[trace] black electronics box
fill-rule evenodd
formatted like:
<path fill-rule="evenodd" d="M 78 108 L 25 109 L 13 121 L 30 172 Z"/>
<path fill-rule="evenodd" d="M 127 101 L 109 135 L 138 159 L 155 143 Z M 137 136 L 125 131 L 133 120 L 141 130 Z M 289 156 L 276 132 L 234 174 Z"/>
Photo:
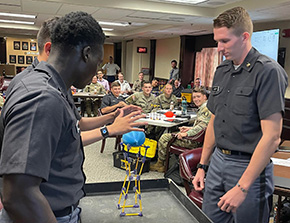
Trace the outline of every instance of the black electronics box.
<path fill-rule="evenodd" d="M 120 151 L 118 151 L 113 153 L 113 157 L 114 167 L 120 168 L 121 169 L 126 170 L 125 163 L 121 160 L 124 160 L 124 152 Z M 132 161 L 131 162 L 131 170 L 132 172 L 135 168 L 137 160 L 137 155 L 135 154 L 129 153 L 129 157 Z M 149 172 L 150 168 L 150 158 L 145 158 L 145 162 L 143 167 L 142 172 L 141 174 L 147 172 Z M 142 163 L 142 161 L 143 157 L 140 157 L 139 160 L 137 169 L 137 173 L 139 174 Z"/>

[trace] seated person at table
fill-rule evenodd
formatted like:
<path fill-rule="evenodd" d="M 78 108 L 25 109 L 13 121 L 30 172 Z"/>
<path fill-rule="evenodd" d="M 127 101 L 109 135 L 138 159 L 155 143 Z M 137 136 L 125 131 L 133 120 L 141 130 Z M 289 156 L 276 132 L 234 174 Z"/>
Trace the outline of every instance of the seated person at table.
<path fill-rule="evenodd" d="M 173 92 L 172 85 L 170 84 L 166 84 L 164 90 L 163 94 L 162 94 L 157 97 L 156 98 L 154 104 L 154 108 L 161 109 L 170 109 L 171 102 L 173 102 L 173 106 L 176 107 L 178 103 L 177 100 L 176 96 L 171 93 Z"/>
<path fill-rule="evenodd" d="M 93 117 L 92 114 L 92 106 L 93 108 L 93 112 L 94 116 L 97 116 L 98 114 L 98 109 L 100 106 L 101 100 L 100 100 L 97 98 L 87 98 L 85 102 L 86 112 L 88 116 L 89 117 Z M 106 93 L 105 89 L 102 84 L 98 83 L 97 80 L 97 75 L 93 76 L 91 84 L 87 85 L 84 90 L 84 92 L 87 92 L 93 94 L 104 94 Z"/>
<path fill-rule="evenodd" d="M 173 91 L 173 95 L 175 95 L 175 96 L 180 98 L 181 97 L 181 93 L 183 89 L 184 91 L 184 87 L 181 85 L 181 81 L 182 80 L 178 79 L 174 81 Z"/>
<path fill-rule="evenodd" d="M 119 72 L 118 75 L 118 80 L 117 80 L 121 87 L 120 95 L 121 94 L 123 96 L 127 97 L 128 95 L 129 94 L 130 94 L 132 90 L 129 83 L 125 80 L 124 81 L 124 76 L 122 72 Z"/>
<path fill-rule="evenodd" d="M 173 145 L 181 146 L 186 148 L 190 148 L 194 149 L 202 146 L 202 143 L 191 140 L 185 139 L 183 138 L 189 136 L 193 136 L 197 134 L 202 130 L 207 127 L 211 116 L 210 112 L 206 106 L 207 102 L 207 98 L 205 89 L 198 90 L 194 90 L 192 97 L 194 102 L 198 108 L 197 115 L 196 119 L 192 127 L 188 127 L 184 126 L 179 128 L 180 132 L 176 134 L 177 139 L 174 141 Z M 166 133 L 161 136 L 158 142 L 158 160 L 156 164 L 150 166 L 150 170 L 154 171 L 163 172 L 165 169 L 164 162 L 166 159 L 166 148 L 168 143 L 174 136 L 170 133 Z"/>
<path fill-rule="evenodd" d="M 102 71 L 100 70 L 97 72 L 98 82 L 99 83 L 103 85 L 105 89 L 107 94 L 109 93 L 110 89 L 109 82 L 105 79 L 103 77 L 104 75 Z"/>
<path fill-rule="evenodd" d="M 144 81 L 142 88 L 142 92 L 137 92 L 127 98 L 126 101 L 127 104 L 131 104 L 136 105 L 142 108 L 144 114 L 145 113 L 149 113 L 152 111 L 154 103 L 155 97 L 152 93 L 151 95 L 152 87 L 152 86 L 150 82 L 148 81 Z"/>
<path fill-rule="evenodd" d="M 158 80 L 157 79 L 153 79 L 152 82 L 152 89 L 151 93 L 155 95 L 156 96 L 158 96 L 160 93 Z"/>
<path fill-rule="evenodd" d="M 143 72 L 139 72 L 138 77 L 139 75 L 139 79 L 134 82 L 132 89 L 133 93 L 138 92 L 139 92 L 143 89 L 142 88 L 144 81 L 144 76 Z"/>
<path fill-rule="evenodd" d="M 102 114 L 106 114 L 114 111 L 118 108 L 121 108 L 127 105 L 124 98 L 120 95 L 121 88 L 119 83 L 118 81 L 114 81 L 111 85 L 111 93 L 108 94 L 103 97 L 101 105 L 101 110 Z"/>

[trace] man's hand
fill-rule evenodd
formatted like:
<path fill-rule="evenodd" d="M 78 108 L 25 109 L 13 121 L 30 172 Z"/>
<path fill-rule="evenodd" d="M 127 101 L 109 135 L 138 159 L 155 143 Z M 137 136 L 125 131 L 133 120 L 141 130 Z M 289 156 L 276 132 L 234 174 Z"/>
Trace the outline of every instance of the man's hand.
<path fill-rule="evenodd" d="M 220 200 L 217 205 L 221 210 L 229 213 L 230 212 L 236 212 L 237 208 L 242 204 L 245 199 L 247 195 L 248 194 L 244 192 L 237 186 L 235 186 L 220 198 Z"/>
<path fill-rule="evenodd" d="M 179 128 L 180 132 L 183 133 L 188 131 L 192 128 L 191 127 L 183 126 Z"/>
<path fill-rule="evenodd" d="M 117 109 L 115 112 L 115 118 L 119 115 L 121 110 L 123 110 L 124 114 L 124 116 L 126 116 L 131 113 L 137 111 L 142 111 L 142 108 L 138 106 L 134 105 L 128 105 L 126 104 L 123 108 Z"/>
<path fill-rule="evenodd" d="M 111 136 L 112 135 L 121 135 L 131 131 L 144 131 L 144 129 L 138 128 L 135 127 L 140 126 L 141 126 L 149 124 L 146 122 L 141 122 L 135 123 L 135 121 L 141 118 L 145 118 L 146 117 L 145 113 L 144 115 L 141 115 L 141 111 L 135 111 L 125 116 L 124 113 L 125 109 L 123 108 L 121 109 L 119 109 L 119 114 L 115 119 L 114 123 L 112 125 L 108 126 L 108 130 Z M 135 109 L 137 108 L 132 108 Z"/>
<path fill-rule="evenodd" d="M 182 132 L 176 134 L 178 135 L 176 136 L 178 139 L 182 139 L 182 138 L 187 136 L 187 133 L 185 132 L 180 133 Z"/>
<path fill-rule="evenodd" d="M 193 180 L 192 183 L 194 187 L 194 188 L 196 191 L 200 191 L 204 189 L 204 184 L 205 172 L 204 170 L 199 168 L 197 171 L 196 175 L 195 175 Z"/>

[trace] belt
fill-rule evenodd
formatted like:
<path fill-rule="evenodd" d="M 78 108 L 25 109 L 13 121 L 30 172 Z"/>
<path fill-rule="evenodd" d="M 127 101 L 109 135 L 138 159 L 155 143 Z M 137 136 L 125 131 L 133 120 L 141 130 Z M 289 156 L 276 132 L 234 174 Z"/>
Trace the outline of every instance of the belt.
<path fill-rule="evenodd" d="M 251 157 L 252 155 L 253 154 L 239 151 L 230 150 L 218 147 L 217 148 L 224 154 L 229 155 L 233 155 L 246 156 Z"/>
<path fill-rule="evenodd" d="M 72 213 L 72 211 L 76 209 L 78 207 L 79 203 L 79 200 L 78 202 L 61 210 L 55 211 L 53 211 L 53 212 L 56 218 L 57 217 L 61 217 L 66 216 Z"/>

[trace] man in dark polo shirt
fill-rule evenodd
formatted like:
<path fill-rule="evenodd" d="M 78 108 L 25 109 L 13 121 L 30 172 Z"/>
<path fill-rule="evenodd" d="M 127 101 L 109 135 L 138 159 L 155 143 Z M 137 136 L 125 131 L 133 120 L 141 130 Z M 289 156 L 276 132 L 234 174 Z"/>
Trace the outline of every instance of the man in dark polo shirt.
<path fill-rule="evenodd" d="M 88 13 L 78 12 L 72 12 L 59 19 L 54 26 L 51 37 L 52 42 L 50 56 L 47 63 L 42 61 L 29 73 L 16 83 L 12 93 L 8 96 L 1 115 L 5 129 L 1 151 L 0 174 L 3 178 L 3 202 L 4 208 L 0 213 L 0 222 L 62 222 L 74 223 L 78 221 L 80 210 L 77 206 L 79 201 L 84 195 L 83 187 L 85 179 L 82 166 L 84 160 L 83 151 L 83 144 L 87 145 L 113 134 L 123 134 L 134 129 L 140 123 L 133 123 L 139 118 L 140 110 L 127 115 L 123 108 L 113 115 L 119 113 L 112 125 L 106 127 L 94 129 L 86 125 L 85 130 L 80 124 L 79 116 L 74 113 L 74 105 L 69 98 L 68 89 L 73 85 L 78 88 L 82 88 L 90 81 L 103 57 L 103 45 L 105 37 L 98 23 Z M 86 131 L 81 134 L 82 129 Z"/>
<path fill-rule="evenodd" d="M 121 91 L 121 87 L 119 82 L 118 81 L 114 81 L 111 85 L 111 93 L 108 93 L 110 94 L 104 96 L 102 100 L 101 107 L 100 106 L 102 114 L 106 114 L 114 111 L 118 108 L 121 108 L 127 106 L 127 105 L 124 98 L 120 95 Z"/>
<path fill-rule="evenodd" d="M 212 114 L 207 130 L 200 162 L 193 184 L 196 190 L 203 190 L 205 173 L 209 165 L 205 186 L 205 191 L 203 199 L 203 210 L 214 222 L 257 223 L 264 223 L 269 222 L 269 215 L 272 203 L 272 194 L 274 190 L 273 179 L 273 165 L 270 158 L 279 145 L 282 126 L 282 116 L 284 112 L 284 96 L 287 85 L 287 74 L 279 64 L 266 56 L 259 53 L 251 44 L 251 35 L 254 28 L 250 17 L 246 10 L 241 7 L 237 7 L 228 10 L 219 15 L 214 21 L 214 38 L 218 45 L 218 51 L 222 52 L 226 60 L 219 65 L 214 76 L 212 91 L 207 105 Z"/>

